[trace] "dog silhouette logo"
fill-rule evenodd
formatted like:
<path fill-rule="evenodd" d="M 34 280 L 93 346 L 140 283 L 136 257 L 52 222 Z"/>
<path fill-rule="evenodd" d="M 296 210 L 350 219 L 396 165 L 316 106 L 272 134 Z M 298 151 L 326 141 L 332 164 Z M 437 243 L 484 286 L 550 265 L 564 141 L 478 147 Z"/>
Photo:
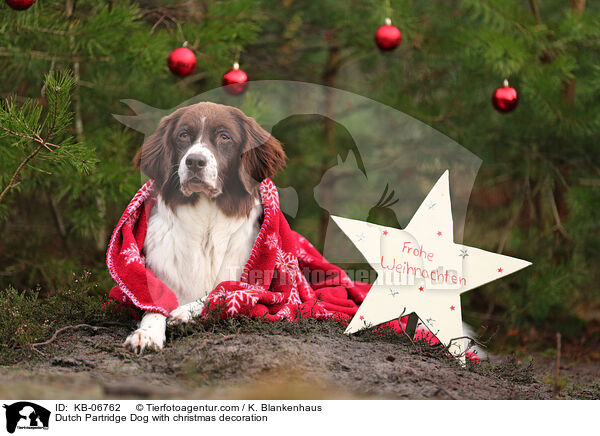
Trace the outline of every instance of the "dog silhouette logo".
<path fill-rule="evenodd" d="M 31 402 L 21 401 L 23 402 L 17 402 L 10 405 L 4 405 L 6 416 L 6 428 L 9 433 L 14 433 L 16 429 L 48 429 L 49 421 L 51 412 L 43 407 Z"/>

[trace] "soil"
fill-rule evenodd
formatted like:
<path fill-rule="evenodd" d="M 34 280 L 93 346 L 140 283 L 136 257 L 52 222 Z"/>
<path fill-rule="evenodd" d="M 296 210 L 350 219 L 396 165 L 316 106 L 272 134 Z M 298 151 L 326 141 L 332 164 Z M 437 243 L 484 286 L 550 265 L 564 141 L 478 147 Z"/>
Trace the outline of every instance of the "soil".
<path fill-rule="evenodd" d="M 13 365 L 0 367 L 0 398 L 11 399 L 209 398 L 294 399 L 377 398 L 404 399 L 552 399 L 554 394 L 559 398 L 600 399 L 599 362 L 575 363 L 563 362 L 558 382 L 554 383 L 554 359 L 538 356 L 532 365 L 527 359 L 496 356 L 478 365 L 461 366 L 452 359 L 402 340 L 373 335 L 349 337 L 343 335 L 338 324 L 324 327 L 305 326 L 301 329 L 284 326 L 263 328 L 255 324 L 229 324 L 224 327 L 170 333 L 166 349 L 138 356 L 124 349 L 121 345 L 131 327 L 113 326 L 95 331 L 85 328 L 64 331 L 52 343 L 37 347 L 44 355 L 32 352 L 29 357 Z M 557 391 L 553 394 L 553 382 Z"/>

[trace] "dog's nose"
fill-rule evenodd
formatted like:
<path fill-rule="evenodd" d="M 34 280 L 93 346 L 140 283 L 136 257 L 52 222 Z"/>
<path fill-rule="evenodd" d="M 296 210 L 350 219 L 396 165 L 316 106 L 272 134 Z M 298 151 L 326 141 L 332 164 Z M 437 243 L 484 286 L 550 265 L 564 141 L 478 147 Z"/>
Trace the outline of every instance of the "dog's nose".
<path fill-rule="evenodd" d="M 203 168 L 206 166 L 207 162 L 206 158 L 203 155 L 199 154 L 192 154 L 187 157 L 185 162 L 187 167 L 191 170 L 198 170 Z"/>

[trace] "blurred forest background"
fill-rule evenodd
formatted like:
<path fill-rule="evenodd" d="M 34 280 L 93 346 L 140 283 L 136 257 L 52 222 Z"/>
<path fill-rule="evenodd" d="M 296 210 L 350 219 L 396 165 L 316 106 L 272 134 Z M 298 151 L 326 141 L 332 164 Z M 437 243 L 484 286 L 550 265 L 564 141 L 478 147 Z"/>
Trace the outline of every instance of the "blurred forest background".
<path fill-rule="evenodd" d="M 279 1 L 155 1 L 39 0 L 27 11 L 13 11 L 3 1 L 0 7 L 0 150 L 0 290 L 0 302 L 13 307 L 75 288 L 83 277 L 97 295 L 105 296 L 112 283 L 103 261 L 109 235 L 128 201 L 140 186 L 140 174 L 132 169 L 131 160 L 144 136 L 123 126 L 110 115 L 127 111 L 119 100 L 128 97 L 165 110 L 221 84 L 221 78 L 237 57 L 251 80 L 279 79 L 304 81 L 341 88 L 373 99 L 411 115 L 452 138 L 484 160 L 469 204 L 464 243 L 531 260 L 535 266 L 463 296 L 465 319 L 489 333 L 498 332 L 494 341 L 512 348 L 553 342 L 557 330 L 575 347 L 599 345 L 600 337 L 600 237 L 600 4 L 583 0 L 517 0 Z M 288 144 L 289 167 L 277 182 L 304 181 L 311 190 L 345 147 L 336 143 L 318 123 L 298 121 L 273 132 Z M 166 65 L 167 54 L 186 40 L 198 59 L 197 71 L 183 79 L 172 75 Z M 380 53 L 373 41 L 373 33 L 387 15 L 403 33 L 403 43 L 394 53 Z M 491 93 L 506 79 L 519 91 L 520 104 L 514 112 L 500 115 L 491 105 Z M 291 224 L 320 246 L 321 210 L 304 210 Z M 7 329 L 22 328 L 21 313 L 0 322 Z"/>

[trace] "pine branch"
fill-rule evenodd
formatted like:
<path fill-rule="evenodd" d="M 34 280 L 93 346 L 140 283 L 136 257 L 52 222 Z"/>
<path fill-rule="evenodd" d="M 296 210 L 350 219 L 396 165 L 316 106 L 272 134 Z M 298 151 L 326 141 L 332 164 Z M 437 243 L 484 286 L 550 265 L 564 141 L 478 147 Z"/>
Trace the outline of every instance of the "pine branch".
<path fill-rule="evenodd" d="M 28 53 L 29 56 L 48 60 L 54 60 L 59 59 L 64 61 L 85 62 L 95 61 L 106 62 L 111 62 L 113 59 L 109 56 L 87 56 L 75 55 L 67 53 L 49 53 L 37 50 L 30 50 Z M 0 47 L 0 57 L 4 57 L 13 58 L 15 55 L 15 53 L 5 48 Z"/>
<path fill-rule="evenodd" d="M 12 135 L 33 141 L 41 144 L 41 146 L 46 148 L 50 151 L 52 151 L 53 150 L 49 147 L 52 146 L 58 148 L 59 146 L 55 144 L 46 141 L 36 134 L 36 136 L 35 137 L 19 133 L 7 128 L 3 126 L 0 126 L 0 127 L 8 133 L 12 134 Z"/>
<path fill-rule="evenodd" d="M 48 138 L 52 136 L 55 130 L 58 116 L 58 99 L 54 98 L 54 111 L 52 119 L 52 124 L 45 137 L 43 141 L 45 142 L 49 139 Z M 56 86 L 55 89 L 56 92 L 60 91 L 60 87 Z"/>
<path fill-rule="evenodd" d="M 13 173 L 8 183 L 0 193 L 0 204 L 10 191 L 19 185 L 19 178 L 22 171 L 44 148 L 52 152 L 61 146 L 50 141 L 57 132 L 63 130 L 70 121 L 70 116 L 68 112 L 70 102 L 69 93 L 73 85 L 73 81 L 70 75 L 51 72 L 46 77 L 44 88 L 51 107 L 45 121 L 39 123 L 39 115 L 41 111 L 41 106 L 33 104 L 31 100 L 27 100 L 22 107 L 15 106 L 13 102 L 7 102 L 6 106 L 0 113 L 0 128 L 7 134 L 36 143 L 37 147 L 22 160 Z M 48 128 L 43 138 L 39 133 L 45 124 Z M 37 122 L 39 126 L 37 131 L 30 126 L 30 122 Z"/>
<path fill-rule="evenodd" d="M 55 129 L 58 116 L 57 101 L 55 98 L 55 107 L 52 125 L 46 135 L 43 139 L 38 135 L 36 133 L 36 137 L 20 134 L 9 129 L 3 126 L 0 126 L 6 131 L 16 136 L 32 140 L 33 141 L 39 143 L 38 147 L 22 161 L 13 174 L 8 184 L 0 194 L 0 203 L 4 198 L 8 192 L 19 184 L 17 181 L 20 173 L 27 164 L 45 148 L 51 151 L 50 145 L 56 148 L 60 146 L 47 142 L 48 138 L 51 137 Z M 56 87 L 57 92 L 60 88 Z"/>
<path fill-rule="evenodd" d="M 0 203 L 10 190 L 19 185 L 20 182 L 17 182 L 18 177 L 23 168 L 44 148 L 45 144 L 40 144 L 30 155 L 25 158 L 17 168 L 13 174 L 9 183 L 0 194 Z"/>
<path fill-rule="evenodd" d="M 499 8 L 492 4 L 487 0 L 482 0 L 483 3 L 489 8 L 495 12 L 513 25 L 522 33 L 533 38 L 533 34 L 526 28 L 518 22 L 514 20 Z"/>

